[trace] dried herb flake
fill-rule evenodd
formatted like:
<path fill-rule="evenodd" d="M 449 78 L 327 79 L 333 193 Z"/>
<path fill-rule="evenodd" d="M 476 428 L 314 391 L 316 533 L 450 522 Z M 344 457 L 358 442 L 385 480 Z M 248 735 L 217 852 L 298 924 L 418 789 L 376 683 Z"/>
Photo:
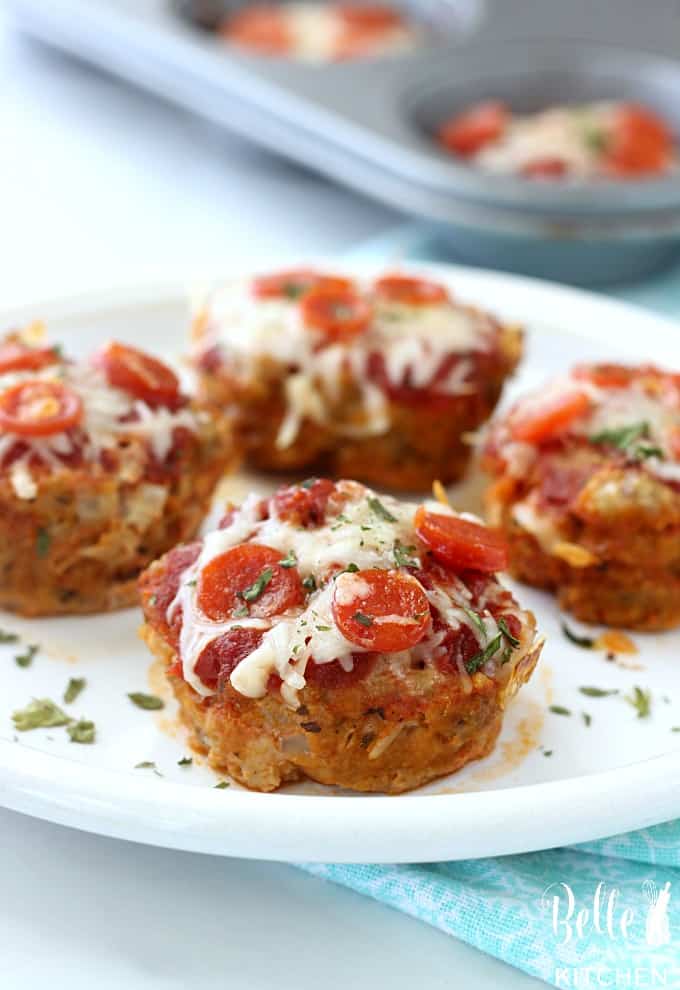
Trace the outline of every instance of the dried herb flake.
<path fill-rule="evenodd" d="M 158 696 L 140 692 L 132 692 L 127 695 L 133 704 L 144 710 L 159 710 L 164 708 L 164 702 Z"/>
<path fill-rule="evenodd" d="M 57 727 L 67 725 L 73 720 L 62 709 L 49 699 L 43 698 L 41 699 L 33 699 L 25 708 L 16 710 L 12 714 L 12 720 L 16 729 L 20 731 L 28 731 L 40 728 Z"/>
<path fill-rule="evenodd" d="M 71 678 L 68 683 L 63 696 L 63 701 L 68 704 L 73 703 L 79 696 L 85 688 L 87 683 L 85 678 Z"/>

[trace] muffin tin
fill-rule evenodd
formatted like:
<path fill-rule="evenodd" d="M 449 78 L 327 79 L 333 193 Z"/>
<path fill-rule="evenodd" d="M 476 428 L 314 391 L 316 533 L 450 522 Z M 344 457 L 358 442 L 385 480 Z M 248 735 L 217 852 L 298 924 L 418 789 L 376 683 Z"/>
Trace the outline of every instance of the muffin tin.
<path fill-rule="evenodd" d="M 514 177 L 485 175 L 439 150 L 431 134 L 444 117 L 480 99 L 502 97 L 513 109 L 530 110 L 556 102 L 620 99 L 641 100 L 666 118 L 680 136 L 680 67 L 668 38 L 678 16 L 670 8 L 650 26 L 638 11 L 638 35 L 648 51 L 607 43 L 606 24 L 592 24 L 593 42 L 540 37 L 551 25 L 545 13 L 557 10 L 546 0 L 543 15 L 528 2 L 513 4 L 514 19 L 490 0 L 413 0 L 406 13 L 424 27 L 424 47 L 402 55 L 319 65 L 245 54 L 223 44 L 210 30 L 217 16 L 241 0 L 148 0 L 143 5 L 135 0 L 50 0 L 10 0 L 18 25 L 32 36 L 72 52 L 278 152 L 391 205 L 437 222 L 453 256 L 462 260 L 576 282 L 610 281 L 639 276 L 676 257 L 680 243 L 680 175 L 646 181 L 532 182 Z M 633 9 L 622 17 L 622 37 L 635 35 Z M 561 33 L 577 39 L 577 20 L 561 24 Z M 523 20 L 526 36 L 517 38 Z"/>

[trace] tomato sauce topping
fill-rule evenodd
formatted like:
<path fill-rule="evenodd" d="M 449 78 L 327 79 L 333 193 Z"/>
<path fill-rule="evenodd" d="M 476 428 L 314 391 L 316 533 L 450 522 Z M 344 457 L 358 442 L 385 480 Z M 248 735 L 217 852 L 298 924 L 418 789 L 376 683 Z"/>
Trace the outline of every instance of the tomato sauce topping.
<path fill-rule="evenodd" d="M 37 379 L 31 379 L 16 384 L 0 394 L 0 431 L 4 431 L 25 437 L 45 437 L 66 431 L 78 425 L 82 418 L 83 412 L 82 402 L 79 396 L 60 382 Z"/>
<path fill-rule="evenodd" d="M 170 368 L 158 359 L 135 348 L 116 342 L 109 342 L 92 359 L 92 363 L 103 371 L 109 383 L 113 386 L 132 394 L 152 407 L 165 406 L 175 409 L 181 401 L 178 378 Z"/>
<path fill-rule="evenodd" d="M 253 543 L 238 545 L 215 557 L 203 568 L 199 581 L 197 598 L 199 607 L 208 618 L 214 621 L 222 621 L 241 616 L 265 618 L 279 614 L 303 602 L 304 592 L 299 573 L 295 566 L 281 566 L 282 554 L 273 548 Z"/>
<path fill-rule="evenodd" d="M 332 606 L 333 615 L 339 630 L 349 641 L 366 649 L 382 652 L 398 652 L 415 646 L 426 635 L 431 619 L 428 599 L 420 583 L 409 574 L 397 570 L 367 569 L 354 574 L 342 574 L 336 579 Z"/>
<path fill-rule="evenodd" d="M 279 489 L 272 498 L 273 509 L 280 519 L 294 525 L 307 528 L 323 525 L 327 503 L 336 490 L 336 484 L 328 479 L 311 479 L 300 485 L 296 485 Z"/>
<path fill-rule="evenodd" d="M 564 160 L 557 157 L 547 157 L 538 158 L 524 165 L 521 169 L 521 175 L 526 178 L 540 178 L 551 179 L 564 177 L 568 172 L 568 167 Z"/>

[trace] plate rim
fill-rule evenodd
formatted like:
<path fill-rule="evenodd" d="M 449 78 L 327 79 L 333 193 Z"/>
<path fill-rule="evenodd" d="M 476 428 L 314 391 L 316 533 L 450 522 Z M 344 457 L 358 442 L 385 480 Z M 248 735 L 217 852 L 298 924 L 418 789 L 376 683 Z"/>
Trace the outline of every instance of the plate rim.
<path fill-rule="evenodd" d="M 394 796 L 372 795 L 353 796 L 266 794 L 237 790 L 224 793 L 165 780 L 159 793 L 128 771 L 94 767 L 0 739 L 0 804 L 14 811 L 99 834 L 173 848 L 259 859 L 350 862 L 416 862 L 473 858 L 525 852 L 588 841 L 659 823 L 680 814 L 680 751 L 668 752 L 611 769 L 551 781 L 448 794 L 400 795 L 399 816 L 393 813 Z M 616 347 L 657 337 L 665 347 L 664 362 L 680 361 L 680 339 L 675 321 L 633 304 L 553 282 L 457 265 L 311 256 L 220 266 L 218 278 L 202 275 L 203 284 L 234 277 L 271 264 L 326 264 L 361 276 L 392 267 L 466 284 L 461 297 L 478 287 L 492 298 L 483 305 L 504 319 L 505 296 L 517 303 L 526 291 L 527 325 L 533 322 L 531 311 L 585 310 L 589 320 L 580 326 L 566 326 L 569 315 L 556 318 L 561 333 L 611 344 L 611 319 L 618 317 Z M 111 310 L 181 304 L 188 299 L 186 278 L 144 281 L 13 306 L 0 314 L 6 324 L 45 315 L 47 324 Z M 537 329 L 548 332 L 544 314 Z M 512 794 L 512 810 L 501 796 Z"/>

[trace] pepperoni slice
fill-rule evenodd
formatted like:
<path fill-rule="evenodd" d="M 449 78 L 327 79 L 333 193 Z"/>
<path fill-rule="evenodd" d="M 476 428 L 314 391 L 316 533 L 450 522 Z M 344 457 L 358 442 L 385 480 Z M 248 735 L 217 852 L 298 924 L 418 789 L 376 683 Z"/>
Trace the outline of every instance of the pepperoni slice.
<path fill-rule="evenodd" d="M 60 382 L 36 379 L 18 383 L 0 394 L 0 430 L 27 437 L 43 437 L 63 432 L 77 425 L 82 419 L 83 409 L 80 397 Z"/>
<path fill-rule="evenodd" d="M 497 101 L 488 101 L 476 105 L 446 121 L 439 129 L 438 136 L 440 143 L 449 150 L 460 156 L 472 156 L 483 147 L 499 139 L 507 127 L 510 115 L 504 104 Z"/>
<path fill-rule="evenodd" d="M 376 280 L 374 284 L 374 291 L 379 298 L 389 301 L 410 305 L 423 305 L 443 303 L 450 300 L 449 293 L 445 286 L 422 278 L 396 274 L 388 274 Z"/>
<path fill-rule="evenodd" d="M 211 690 L 215 690 L 219 682 L 228 679 L 235 667 L 258 647 L 263 636 L 262 630 L 245 627 L 235 627 L 218 637 L 206 646 L 199 656 L 194 668 L 196 676 Z"/>
<path fill-rule="evenodd" d="M 332 289 L 320 286 L 309 291 L 301 300 L 301 309 L 303 322 L 309 328 L 323 332 L 329 339 L 337 341 L 350 339 L 364 332 L 370 324 L 372 317 L 372 310 L 367 301 L 352 289 Z"/>
<path fill-rule="evenodd" d="M 620 364 L 610 363 L 601 363 L 593 365 L 587 365 L 583 364 L 575 366 L 572 372 L 573 377 L 582 381 L 588 381 L 598 386 L 608 388 L 621 388 L 626 387 L 632 383 L 638 375 L 638 370 Z"/>
<path fill-rule="evenodd" d="M 429 511 L 423 506 L 419 506 L 414 517 L 414 525 L 417 535 L 439 561 L 458 570 L 468 569 L 491 573 L 506 569 L 508 562 L 508 555 L 506 543 L 501 533 L 495 529 L 452 515 Z"/>
<path fill-rule="evenodd" d="M 537 399 L 527 400 L 511 413 L 509 423 L 513 439 L 523 442 L 538 444 L 565 430 L 570 424 L 588 411 L 592 401 L 586 393 L 577 389 L 570 389 L 554 394 L 548 394 Z"/>
<path fill-rule="evenodd" d="M 521 168 L 520 173 L 524 178 L 543 178 L 547 179 L 560 178 L 566 175 L 568 171 L 568 167 L 565 161 L 557 157 L 542 157 L 529 162 Z"/>
<path fill-rule="evenodd" d="M 291 50 L 293 43 L 292 36 L 283 11 L 279 5 L 263 3 L 254 3 L 235 13 L 220 26 L 220 34 L 226 41 L 261 54 L 270 55 L 285 55 Z"/>
<path fill-rule="evenodd" d="M 311 479 L 303 484 L 281 488 L 275 494 L 272 499 L 274 511 L 280 520 L 305 528 L 319 526 L 324 523 L 326 506 L 330 497 L 336 490 L 336 484 L 328 479 Z"/>
<path fill-rule="evenodd" d="M 331 290 L 350 290 L 354 287 L 352 280 L 341 276 L 322 274 L 312 269 L 294 269 L 255 277 L 252 284 L 252 291 L 256 298 L 263 299 L 288 298 L 297 299 L 314 288 L 325 288 Z"/>
<path fill-rule="evenodd" d="M 633 177 L 660 173 L 666 168 L 673 152 L 673 136 L 663 120 L 655 114 L 643 107 L 633 104 L 624 104 L 618 110 L 613 128 L 606 143 L 604 155 L 604 166 L 611 174 L 621 177 Z"/>
<path fill-rule="evenodd" d="M 0 374 L 18 371 L 37 371 L 60 360 L 56 348 L 33 348 L 16 341 L 8 341 L 0 345 Z"/>
<path fill-rule="evenodd" d="M 178 378 L 170 368 L 158 359 L 130 346 L 115 342 L 108 342 L 92 359 L 92 363 L 103 371 L 111 385 L 128 392 L 152 406 L 175 406 L 180 398 Z"/>
<path fill-rule="evenodd" d="M 404 20 L 400 13 L 394 8 L 380 3 L 363 4 L 341 3 L 335 6 L 336 15 L 347 25 L 362 28 L 368 31 L 381 31 L 392 28 L 398 27 L 404 24 Z"/>
<path fill-rule="evenodd" d="M 335 581 L 332 604 L 332 611 L 337 627 L 347 640 L 368 650 L 383 652 L 398 652 L 415 646 L 426 634 L 431 618 L 428 599 L 422 586 L 415 578 L 404 572 L 393 570 L 368 569 L 354 573 L 341 573 Z"/>
<path fill-rule="evenodd" d="M 301 603 L 305 596 L 297 567 L 282 567 L 280 563 L 285 555 L 271 547 L 250 543 L 236 546 L 211 560 L 202 571 L 198 589 L 198 604 L 205 615 L 215 621 L 223 621 L 240 615 L 261 618 L 277 615 Z"/>

